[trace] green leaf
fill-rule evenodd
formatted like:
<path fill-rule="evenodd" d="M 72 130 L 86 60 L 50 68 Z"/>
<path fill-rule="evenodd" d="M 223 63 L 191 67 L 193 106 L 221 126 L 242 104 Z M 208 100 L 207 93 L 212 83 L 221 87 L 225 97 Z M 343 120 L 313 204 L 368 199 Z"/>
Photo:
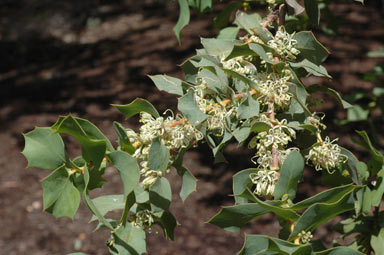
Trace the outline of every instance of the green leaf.
<path fill-rule="evenodd" d="M 52 129 L 47 127 L 37 127 L 33 130 L 24 135 L 25 142 L 25 146 L 23 152 L 22 152 L 28 161 L 28 167 L 36 167 L 46 169 L 55 169 L 60 166 L 66 162 L 66 156 L 64 144 L 59 134 L 54 134 Z"/>
<path fill-rule="evenodd" d="M 99 211 L 101 215 L 105 216 L 109 211 L 124 209 L 124 196 L 122 195 L 107 195 L 105 196 L 101 196 L 94 199 L 92 199 L 92 201 L 95 206 Z M 97 219 L 97 217 L 93 216 L 90 221 L 93 221 Z"/>
<path fill-rule="evenodd" d="M 299 4 L 298 3 L 296 0 L 285 0 L 285 1 L 289 7 L 290 7 L 294 10 L 293 12 L 295 13 L 292 13 L 296 16 L 302 13 L 305 9 Z"/>
<path fill-rule="evenodd" d="M 376 206 L 375 207 L 379 206 L 382 200 L 384 192 L 384 170 L 382 169 L 383 170 L 379 171 L 374 188 L 371 193 L 372 195 L 372 206 Z"/>
<path fill-rule="evenodd" d="M 82 193 L 84 202 L 92 213 L 97 217 L 98 221 L 106 227 L 110 229 L 110 230 L 114 230 L 114 228 L 109 221 L 106 220 L 99 210 L 94 204 L 92 200 L 89 196 L 88 191 L 88 185 L 90 181 L 90 177 L 89 172 L 87 167 L 86 166 L 83 168 L 84 172 L 84 184 L 85 188 L 84 188 Z"/>
<path fill-rule="evenodd" d="M 250 169 L 245 169 L 241 171 L 240 171 L 233 176 L 233 191 L 235 198 L 236 203 L 239 204 L 247 203 L 249 201 L 246 199 L 239 196 L 243 194 L 247 187 L 249 188 L 253 185 L 249 176 L 250 176 L 251 173 L 257 173 L 258 170 L 255 168 L 248 168 Z"/>
<path fill-rule="evenodd" d="M 285 208 L 273 205 L 270 204 L 264 201 L 262 201 L 255 196 L 254 197 L 254 201 L 261 205 L 263 207 L 267 209 L 283 219 L 295 221 L 299 219 L 300 216 L 294 211 L 289 208 Z"/>
<path fill-rule="evenodd" d="M 336 247 L 324 251 L 316 252 L 315 255 L 364 255 L 364 254 L 351 248 L 345 247 Z"/>
<path fill-rule="evenodd" d="M 315 37 L 312 32 L 306 31 L 301 31 L 303 32 L 296 33 L 293 38 L 293 39 L 297 40 L 297 45 L 296 47 L 300 52 L 298 61 L 306 59 L 311 62 L 318 66 L 319 65 L 325 61 L 328 56 L 329 52 L 328 51 Z"/>
<path fill-rule="evenodd" d="M 128 136 L 127 137 L 127 132 L 125 128 L 119 123 L 115 121 L 114 120 L 113 124 L 116 134 L 117 132 L 118 137 L 118 141 L 121 150 L 126 152 L 130 154 L 131 156 L 136 150 L 136 149 L 131 143 Z"/>
<path fill-rule="evenodd" d="M 258 254 L 263 255 L 307 255 L 312 254 L 312 248 L 310 244 L 306 244 L 298 245 L 283 240 L 262 235 L 246 235 L 245 241 L 243 247 L 237 255 L 254 255 Z"/>
<path fill-rule="evenodd" d="M 172 193 L 170 185 L 167 179 L 163 177 L 159 177 L 154 184 L 150 187 L 149 194 L 150 202 L 156 207 L 160 208 L 164 210 L 168 210 L 169 207 L 172 199 Z"/>
<path fill-rule="evenodd" d="M 371 211 L 372 204 L 372 200 L 371 189 L 369 187 L 365 187 L 364 190 L 363 198 L 362 209 L 363 212 L 367 212 L 367 213 Z"/>
<path fill-rule="evenodd" d="M 274 192 L 274 197 L 276 200 L 282 198 L 286 193 L 292 201 L 296 195 L 297 185 L 301 178 L 303 173 L 304 167 L 304 160 L 300 153 L 296 151 L 292 151 L 285 160 L 280 171 L 281 175 L 280 176 Z"/>
<path fill-rule="evenodd" d="M 200 70 L 199 77 L 204 79 L 204 80 L 207 84 L 208 88 L 218 93 L 223 94 L 227 93 L 228 88 L 228 81 L 227 77 L 224 72 L 220 69 L 216 67 L 215 69 L 216 73 L 208 69 L 204 68 Z"/>
<path fill-rule="evenodd" d="M 261 59 L 268 63 L 272 64 L 276 64 L 278 63 L 270 59 L 266 53 L 269 52 L 273 52 L 272 48 L 269 47 L 265 45 L 258 43 L 249 43 L 249 48 L 259 56 L 261 57 Z"/>
<path fill-rule="evenodd" d="M 348 194 L 350 194 L 354 191 L 360 188 L 361 188 L 361 186 L 357 186 L 350 184 L 346 185 L 345 185 L 329 189 L 319 193 L 307 199 L 301 201 L 297 203 L 290 207 L 293 210 L 300 210 L 305 209 L 314 204 L 319 203 L 330 204 L 335 203 Z"/>
<path fill-rule="evenodd" d="M 113 106 L 119 110 L 120 112 L 124 114 L 127 119 L 141 112 L 146 112 L 157 118 L 160 116 L 156 109 L 151 103 L 144 99 L 140 98 L 136 98 L 132 103 L 125 105 L 118 105 L 114 104 L 111 106 Z"/>
<path fill-rule="evenodd" d="M 315 229 L 320 225 L 326 222 L 330 219 L 340 214 L 354 209 L 354 200 L 352 194 L 347 194 L 337 201 L 333 203 L 317 203 L 310 206 L 300 217 L 297 221 L 295 225 L 294 229 L 290 235 L 289 240 L 293 240 L 301 231 L 311 232 Z"/>
<path fill-rule="evenodd" d="M 314 64 L 314 63 L 309 61 L 308 59 L 305 59 L 300 62 L 296 63 L 290 63 L 290 66 L 294 68 L 304 68 L 307 72 L 316 76 L 323 77 L 331 78 L 331 77 L 327 72 L 327 71 L 323 66 Z"/>
<path fill-rule="evenodd" d="M 233 48 L 236 43 L 236 41 L 232 40 L 227 40 L 212 38 L 201 38 L 201 42 L 205 49 L 209 55 L 216 56 L 220 58 L 227 57 L 231 52 Z"/>
<path fill-rule="evenodd" d="M 199 13 L 203 13 L 208 10 L 212 8 L 212 0 L 188 0 L 189 6 L 197 10 L 198 10 Z"/>
<path fill-rule="evenodd" d="M 172 77 L 165 75 L 155 75 L 153 76 L 149 76 L 155 84 L 158 89 L 162 91 L 165 91 L 169 93 L 178 95 L 182 96 L 184 93 L 184 89 L 186 89 L 190 87 L 191 86 L 187 84 L 181 80 L 177 78 Z"/>
<path fill-rule="evenodd" d="M 112 151 L 114 150 L 112 146 L 105 136 L 101 133 L 97 127 L 88 121 L 84 119 L 73 117 L 69 115 L 65 117 L 60 117 L 58 121 L 52 126 L 52 129 L 55 129 L 57 133 L 65 133 L 73 136 L 76 140 L 80 142 L 82 149 L 82 157 L 89 163 L 94 167 L 91 168 L 97 169 L 99 168 L 103 159 L 105 155 L 106 149 Z"/>
<path fill-rule="evenodd" d="M 370 112 L 369 109 L 364 109 L 359 105 L 353 105 L 352 107 L 348 109 L 347 116 L 347 120 L 351 122 L 359 121 L 363 121 L 367 120 Z"/>
<path fill-rule="evenodd" d="M 153 170 L 158 171 L 162 171 L 164 172 L 167 168 L 168 170 L 168 166 L 170 155 L 169 149 L 164 145 L 161 142 L 159 138 L 154 138 L 151 145 L 148 156 L 148 167 Z"/>
<path fill-rule="evenodd" d="M 182 177 L 182 184 L 181 189 L 179 194 L 182 201 L 185 201 L 190 194 L 195 191 L 196 191 L 196 187 L 197 181 L 196 179 L 189 169 L 188 169 L 183 166 L 179 167 L 177 169 L 178 174 Z"/>
<path fill-rule="evenodd" d="M 304 3 L 306 12 L 309 17 L 310 22 L 314 25 L 318 25 L 320 21 L 320 10 L 318 7 L 318 0 L 305 0 Z"/>
<path fill-rule="evenodd" d="M 208 116 L 201 111 L 198 107 L 195 101 L 194 94 L 194 92 L 191 88 L 184 96 L 178 99 L 178 108 L 187 118 L 193 125 L 196 125 L 201 123 L 206 120 Z"/>
<path fill-rule="evenodd" d="M 241 143 L 245 141 L 249 136 L 251 131 L 251 128 L 248 123 L 244 123 L 244 124 L 233 131 L 233 135 L 239 143 Z"/>
<path fill-rule="evenodd" d="M 268 123 L 264 122 L 263 122 L 258 121 L 254 122 L 252 126 L 251 131 L 257 133 L 264 132 L 268 131 L 271 127 Z"/>
<path fill-rule="evenodd" d="M 213 224 L 228 231 L 234 232 L 238 232 L 244 226 L 248 223 L 257 218 L 269 212 L 269 210 L 258 204 L 254 203 L 250 203 L 248 204 L 244 204 L 224 207 L 214 216 L 207 223 Z M 269 204 L 278 204 L 278 202 L 274 201 L 268 201 Z"/>
<path fill-rule="evenodd" d="M 266 29 L 265 29 L 261 26 L 262 20 L 262 19 L 259 14 L 255 13 L 251 14 L 244 13 L 246 12 L 237 11 L 236 16 L 234 23 L 251 34 L 254 34 L 258 36 L 265 42 L 269 41 L 272 38 L 270 32 Z"/>
<path fill-rule="evenodd" d="M 173 28 L 174 33 L 176 36 L 180 44 L 181 32 L 181 30 L 189 23 L 190 19 L 190 12 L 187 0 L 178 0 L 179 6 L 180 8 L 179 13 L 179 17 L 177 23 Z"/>
<path fill-rule="evenodd" d="M 372 247 L 375 254 L 376 255 L 384 255 L 384 228 L 381 228 L 381 229 L 378 235 L 372 235 L 371 238 L 370 243 Z"/>
<path fill-rule="evenodd" d="M 72 183 L 68 174 L 68 171 L 63 164 L 63 166 L 59 167 L 42 181 L 43 191 L 43 198 L 44 210 L 50 213 L 57 218 L 62 217 L 68 217 L 73 219 L 79 206 L 80 202 L 80 193 Z"/>
<path fill-rule="evenodd" d="M 117 168 L 121 177 L 124 187 L 124 196 L 127 197 L 134 189 L 138 184 L 140 179 L 140 170 L 138 165 L 136 159 L 131 156 L 127 153 L 122 151 L 116 151 L 109 154 L 108 153 L 108 157 L 113 165 Z"/>
<path fill-rule="evenodd" d="M 234 10 L 236 10 L 242 7 L 243 4 L 240 2 L 233 2 L 226 5 L 223 11 L 220 12 L 214 19 L 214 23 L 213 27 L 214 29 L 218 29 L 226 27 L 229 23 L 229 21 L 230 17 Z"/>
<path fill-rule="evenodd" d="M 237 27 L 227 27 L 221 30 L 220 31 L 217 37 L 217 39 L 224 40 L 234 40 L 236 39 L 239 32 L 239 28 Z"/>
<path fill-rule="evenodd" d="M 384 156 L 377 150 L 374 148 L 367 133 L 364 131 L 355 131 L 362 137 L 363 141 L 359 142 L 359 144 L 369 151 L 371 154 L 374 160 L 382 164 L 383 164 L 384 160 Z"/>
<path fill-rule="evenodd" d="M 160 218 L 160 224 L 162 227 L 164 231 L 164 234 L 167 240 L 174 240 L 174 230 L 175 228 L 178 224 L 175 218 L 170 212 L 166 211 L 165 210 L 162 214 L 162 215 Z"/>
<path fill-rule="evenodd" d="M 342 105 L 344 109 L 347 109 L 353 106 L 347 102 L 343 100 L 338 92 L 330 88 L 320 85 L 315 84 L 317 85 L 312 85 L 307 88 L 307 90 L 309 93 L 313 93 L 319 91 L 326 93 L 334 97 L 338 102 L 338 103 Z"/>
<path fill-rule="evenodd" d="M 340 146 L 341 152 L 341 154 L 345 155 L 348 159 L 345 165 L 346 166 L 350 176 L 351 176 L 352 180 L 355 184 L 361 184 L 361 182 L 358 174 L 357 165 L 358 161 L 356 157 L 353 153 L 346 149 Z"/>
<path fill-rule="evenodd" d="M 135 227 L 130 224 L 126 224 L 125 226 L 122 225 L 118 228 L 112 234 L 114 241 L 108 243 L 111 250 L 116 252 L 111 252 L 111 254 L 128 255 L 140 255 L 146 253 L 146 243 L 145 239 L 146 235 L 142 229 Z"/>

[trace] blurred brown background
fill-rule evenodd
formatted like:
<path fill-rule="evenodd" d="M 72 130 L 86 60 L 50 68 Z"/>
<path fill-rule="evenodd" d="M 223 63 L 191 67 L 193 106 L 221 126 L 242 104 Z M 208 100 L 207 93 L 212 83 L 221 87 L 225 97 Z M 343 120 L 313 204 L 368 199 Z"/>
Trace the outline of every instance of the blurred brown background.
<path fill-rule="evenodd" d="M 108 233 L 104 231 L 93 233 L 94 224 L 87 224 L 91 214 L 82 206 L 74 220 L 57 219 L 42 211 L 42 190 L 40 181 L 50 171 L 35 169 L 26 169 L 26 161 L 21 154 L 24 144 L 22 135 L 37 126 L 53 125 L 58 116 L 70 113 L 94 122 L 114 143 L 117 139 L 112 127 L 112 121 L 117 120 L 132 128 L 138 127 L 135 118 L 127 122 L 110 104 L 128 104 L 137 97 L 146 98 L 162 111 L 168 108 L 176 109 L 176 97 L 163 93 L 159 93 L 146 74 L 165 73 L 172 76 L 183 77 L 177 65 L 194 53 L 194 49 L 199 47 L 199 38 L 213 36 L 217 31 L 212 31 L 212 19 L 224 5 L 216 4 L 214 13 L 201 16 L 193 14 L 190 25 L 183 31 L 182 45 L 178 44 L 172 30 L 178 16 L 178 8 L 175 2 L 163 0 L 91 0 L 75 1 L 23 0 L 19 1 L 1 0 L 0 5 L 0 179 L 0 254 L 29 254 L 33 255 L 64 254 L 78 250 L 91 254 L 107 254 L 105 243 Z M 172 210 L 181 224 L 176 230 L 175 241 L 165 241 L 161 232 L 148 235 L 148 254 L 233 254 L 240 249 L 243 241 L 243 233 L 230 233 L 205 223 L 211 217 L 224 205 L 231 205 L 231 176 L 237 171 L 251 166 L 249 150 L 231 145 L 225 150 L 230 165 L 213 165 L 213 160 L 207 147 L 203 145 L 201 150 L 187 153 L 186 164 L 199 179 L 198 190 L 183 204 L 177 194 L 180 188 L 179 178 L 172 173 L 168 175 L 175 195 Z M 305 80 L 307 84 L 322 83 L 347 94 L 357 90 L 370 91 L 375 84 L 361 80 L 362 75 L 372 69 L 381 59 L 373 59 L 366 56 L 367 51 L 379 49 L 384 43 L 384 21 L 379 2 L 371 1 L 364 6 L 352 1 L 338 1 L 329 7 L 339 22 L 338 35 L 328 35 L 318 30 L 314 31 L 318 38 L 330 50 L 331 54 L 325 66 L 335 80 L 329 81 L 313 78 Z M 359 153 L 346 135 L 357 126 L 336 127 L 333 120 L 345 118 L 346 114 L 335 101 L 327 96 L 322 110 L 328 114 L 326 120 L 332 138 L 341 137 L 341 143 Z M 274 216 L 268 214 L 245 228 L 246 233 L 262 233 L 276 236 L 280 228 Z M 318 173 L 306 171 L 305 178 L 310 184 L 300 184 L 299 189 L 302 197 L 320 191 Z M 115 194 L 123 191 L 119 177 L 114 169 L 108 168 L 105 175 L 109 181 L 105 186 L 104 194 Z M 336 236 L 330 234 L 331 223 L 316 232 L 314 236 L 330 244 Z M 80 152 L 78 144 L 69 139 L 67 149 L 73 157 Z M 91 195 L 97 196 L 101 193 L 97 191 Z"/>

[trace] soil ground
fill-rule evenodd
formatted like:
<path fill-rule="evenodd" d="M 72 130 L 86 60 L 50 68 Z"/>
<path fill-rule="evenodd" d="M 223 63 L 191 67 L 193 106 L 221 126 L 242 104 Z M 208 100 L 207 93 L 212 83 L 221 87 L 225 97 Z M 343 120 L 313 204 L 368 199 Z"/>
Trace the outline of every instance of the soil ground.
<path fill-rule="evenodd" d="M 54 123 L 59 115 L 72 114 L 92 121 L 113 141 L 117 140 L 111 124 L 114 119 L 129 127 L 137 127 L 135 120 L 127 121 L 109 104 L 126 104 L 138 97 L 146 98 L 162 111 L 168 108 L 176 109 L 176 98 L 165 93 L 159 93 L 146 75 L 162 73 L 182 78 L 181 70 L 175 65 L 192 55 L 195 48 L 199 48 L 199 38 L 215 35 L 210 26 L 213 15 L 193 16 L 191 24 L 183 32 L 182 45 L 178 43 L 172 32 L 172 28 L 177 19 L 177 7 L 174 2 L 148 0 L 140 2 L 126 1 L 66 1 L 59 3 L 46 0 L 36 1 L 9 1 L 0 2 L 0 97 L 0 220 L 0 255 L 24 254 L 37 255 L 65 254 L 78 250 L 91 254 L 108 254 L 104 243 L 109 234 L 105 231 L 93 232 L 95 224 L 87 224 L 90 214 L 85 207 L 81 207 L 74 221 L 67 219 L 57 219 L 42 211 L 42 190 L 40 181 L 49 171 L 34 169 L 26 169 L 26 161 L 21 154 L 24 144 L 22 135 L 37 126 L 48 126 Z M 206 255 L 233 254 L 241 248 L 244 234 L 227 232 L 205 222 L 219 210 L 221 205 L 231 205 L 231 176 L 237 171 L 251 166 L 249 151 L 230 145 L 225 152 L 231 166 L 214 164 L 208 148 L 189 152 L 186 157 L 186 164 L 199 179 L 197 191 L 183 204 L 177 195 L 180 185 L 180 179 L 172 173 L 169 177 L 174 193 L 174 201 L 171 208 L 181 225 L 177 228 L 174 242 L 166 241 L 161 234 L 152 233 L 148 237 L 148 254 L 202 254 Z M 384 44 L 384 20 L 379 8 L 372 5 L 362 6 L 351 1 L 332 5 L 331 9 L 338 18 L 340 24 L 338 36 L 332 36 L 316 31 L 320 40 L 331 52 L 326 67 L 335 80 L 306 79 L 307 84 L 324 83 L 345 94 L 358 90 L 370 90 L 374 85 L 361 80 L 361 76 L 373 68 L 381 59 L 366 58 L 368 50 L 376 50 Z M 332 120 L 345 118 L 345 112 L 330 98 L 325 96 L 326 104 L 322 110 L 326 112 L 331 137 L 341 137 L 341 143 L 347 146 L 351 145 L 346 134 L 356 127 L 332 127 Z M 245 228 L 243 232 L 276 236 L 279 230 L 278 221 L 271 215 L 266 215 Z M 109 181 L 103 190 L 103 194 L 114 194 L 123 192 L 118 174 L 112 169 L 107 169 L 106 177 Z M 319 192 L 319 175 L 307 171 L 304 178 L 311 183 L 300 185 L 301 197 Z M 315 236 L 329 245 L 336 236 L 330 230 L 332 222 L 316 232 Z M 68 149 L 73 155 L 79 154 L 80 147 L 69 139 Z M 99 190 L 91 195 L 99 195 Z"/>

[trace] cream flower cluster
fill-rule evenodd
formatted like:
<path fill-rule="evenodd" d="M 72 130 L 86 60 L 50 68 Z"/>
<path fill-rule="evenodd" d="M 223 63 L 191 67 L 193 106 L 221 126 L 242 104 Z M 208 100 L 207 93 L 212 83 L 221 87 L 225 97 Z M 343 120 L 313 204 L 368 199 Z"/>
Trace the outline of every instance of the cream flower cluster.
<path fill-rule="evenodd" d="M 284 108 L 289 105 L 292 96 L 289 90 L 289 85 L 288 81 L 292 77 L 275 73 L 259 73 L 253 77 L 253 81 L 259 86 L 259 91 L 261 95 L 260 97 L 261 103 L 267 104 L 270 102 L 274 102 L 275 105 L 281 108 Z"/>
<path fill-rule="evenodd" d="M 313 235 L 309 231 L 307 232 L 303 230 L 304 231 L 301 231 L 298 235 L 298 236 L 300 243 L 305 244 L 309 242 L 310 242 L 313 237 Z"/>
<path fill-rule="evenodd" d="M 224 58 L 221 59 L 221 63 L 222 63 L 224 69 L 228 69 L 244 75 L 247 76 L 254 74 L 256 71 L 256 69 L 253 64 L 247 61 L 252 59 L 250 58 L 252 57 L 244 57 L 240 56 L 228 60 L 224 60 Z"/>
<path fill-rule="evenodd" d="M 260 169 L 255 173 L 251 173 L 249 177 L 250 177 L 251 182 L 256 185 L 254 192 L 257 195 L 264 196 L 271 195 L 273 196 L 275 188 L 275 186 L 278 180 L 278 172 L 273 170 L 264 169 Z"/>
<path fill-rule="evenodd" d="M 297 40 L 293 39 L 294 33 L 292 34 L 287 33 L 283 27 L 280 27 L 278 31 L 276 33 L 273 39 L 269 40 L 268 42 L 268 46 L 269 46 L 275 50 L 280 56 L 288 60 L 295 60 L 297 55 L 301 52 L 299 50 L 295 48 L 297 45 Z"/>
<path fill-rule="evenodd" d="M 144 124 L 140 128 L 140 133 L 138 134 L 131 130 L 127 130 L 127 134 L 132 144 L 139 144 L 134 152 L 133 157 L 141 161 L 140 164 L 141 168 L 140 173 L 143 178 L 142 184 L 145 189 L 149 189 L 156 181 L 158 177 L 162 176 L 163 172 L 156 169 L 150 169 L 148 166 L 148 154 L 153 138 L 160 138 L 163 144 L 172 150 L 177 150 L 196 144 L 198 141 L 203 139 L 203 135 L 183 117 L 178 115 L 175 118 L 173 115 L 166 118 L 161 117 L 155 118 L 151 115 L 143 111 L 140 115 L 140 122 Z M 180 125 L 173 125 L 174 123 L 180 121 Z"/>
<path fill-rule="evenodd" d="M 151 115 L 142 111 L 140 121 L 145 125 L 141 125 L 139 137 L 141 141 L 145 144 L 150 144 L 153 139 L 157 137 L 160 137 L 163 143 L 170 149 L 174 150 L 178 150 L 181 148 L 185 148 L 194 143 L 204 138 L 203 137 L 202 133 L 198 130 L 190 123 L 186 119 L 181 116 L 177 115 L 176 118 L 174 116 L 170 116 L 165 119 L 162 117 L 155 118 Z M 181 125 L 171 125 L 178 121 L 182 121 Z"/>
<path fill-rule="evenodd" d="M 237 107 L 232 106 L 227 110 L 225 106 L 215 102 L 214 100 L 205 98 L 205 88 L 204 84 L 199 86 L 196 86 L 195 91 L 195 99 L 198 106 L 200 110 L 204 113 L 208 115 L 208 117 L 206 121 L 208 130 L 212 130 L 216 131 L 219 135 L 223 135 L 226 127 L 226 118 L 237 112 Z"/>
<path fill-rule="evenodd" d="M 132 225 L 136 227 L 140 228 L 145 231 L 150 233 L 151 231 L 151 227 L 155 221 L 151 211 L 150 211 L 146 209 L 144 210 L 143 210 L 136 212 L 135 216 L 132 222 Z"/>
<path fill-rule="evenodd" d="M 346 162 L 347 158 L 345 155 L 341 154 L 340 146 L 334 143 L 339 139 L 335 139 L 331 141 L 329 137 L 327 136 L 324 141 L 319 141 L 318 144 L 311 148 L 308 155 L 306 156 L 307 162 L 311 161 L 317 171 L 325 169 L 329 172 L 332 173 L 334 169 L 338 167 L 342 163 Z"/>
<path fill-rule="evenodd" d="M 255 144 L 257 151 L 254 157 L 251 159 L 254 163 L 259 165 L 259 170 L 256 175 L 254 174 L 250 175 L 251 180 L 256 186 L 254 193 L 258 195 L 273 195 L 274 188 L 278 180 L 278 176 L 277 171 L 289 154 L 291 152 L 300 149 L 294 147 L 285 149 L 285 146 L 296 136 L 296 132 L 292 128 L 287 125 L 287 120 L 284 119 L 280 121 L 277 120 L 271 121 L 266 114 L 262 114 L 259 119 L 259 121 L 265 122 L 271 125 L 271 128 L 267 131 L 260 132 L 256 137 L 257 143 Z M 278 162 L 275 170 L 270 167 L 273 165 L 274 157 L 276 157 Z"/>

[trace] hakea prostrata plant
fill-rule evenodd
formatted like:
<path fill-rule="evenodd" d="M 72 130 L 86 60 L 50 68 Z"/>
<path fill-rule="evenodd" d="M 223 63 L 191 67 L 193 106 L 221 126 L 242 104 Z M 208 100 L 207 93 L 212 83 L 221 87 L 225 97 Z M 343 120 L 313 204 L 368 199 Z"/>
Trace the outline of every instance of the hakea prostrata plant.
<path fill-rule="evenodd" d="M 210 146 L 216 159 L 224 160 L 223 149 L 234 138 L 241 145 L 247 144 L 255 153 L 249 162 L 254 167 L 237 172 L 233 179 L 234 205 L 223 209 L 208 222 L 231 231 L 237 231 L 249 222 L 269 212 L 276 214 L 282 227 L 279 239 L 260 235 L 247 235 L 244 246 L 239 254 L 312 254 L 320 255 L 333 254 L 362 254 L 356 250 L 341 246 L 328 250 L 312 247 L 313 231 L 331 218 L 344 212 L 355 210 L 357 215 L 365 213 L 368 207 L 365 192 L 371 192 L 370 188 L 363 186 L 368 180 L 373 189 L 374 197 L 370 205 L 378 206 L 384 191 L 383 181 L 375 181 L 384 170 L 379 171 L 384 159 L 371 145 L 365 133 L 361 133 L 366 147 L 371 149 L 376 161 L 370 174 L 366 165 L 357 161 L 351 152 L 337 145 L 337 138 L 332 140 L 327 136 L 323 139 L 326 126 L 322 123 L 324 116 L 310 110 L 308 95 L 319 90 L 334 95 L 344 106 L 349 107 L 334 90 L 321 86 L 304 86 L 299 77 L 311 75 L 330 78 L 321 63 L 328 57 L 328 52 L 315 38 L 311 32 L 290 32 L 283 26 L 287 8 L 283 0 L 268 1 L 270 14 L 263 19 L 258 14 L 237 13 L 234 24 L 230 29 L 237 33 L 226 34 L 224 38 L 202 39 L 203 48 L 181 65 L 186 75 L 186 81 L 164 75 L 149 76 L 159 89 L 180 96 L 178 100 L 179 114 L 167 109 L 162 116 L 147 100 L 138 99 L 127 105 L 113 105 L 128 118 L 139 113 L 141 126 L 133 131 L 116 122 L 114 127 L 118 136 L 117 149 L 91 122 L 71 116 L 61 117 L 51 128 L 38 128 L 25 135 L 26 145 L 23 152 L 30 166 L 56 170 L 43 181 L 44 209 L 57 217 L 65 216 L 73 218 L 78 208 L 81 196 L 102 227 L 110 228 L 111 234 L 108 244 L 110 254 L 142 254 L 146 252 L 145 235 L 152 232 L 154 225 L 161 226 L 167 239 L 174 239 L 174 229 L 178 223 L 169 210 L 173 195 L 166 174 L 175 169 L 182 180 L 181 197 L 184 201 L 196 187 L 196 180 L 191 172 L 183 164 L 183 156 L 187 150 L 204 142 Z M 305 164 L 321 171 L 324 176 L 334 173 L 334 179 L 344 181 L 340 185 L 300 202 L 295 201 L 298 184 L 302 179 Z M 108 164 L 115 166 L 122 178 L 124 194 L 90 198 L 89 191 L 102 187 L 104 170 Z M 82 155 L 73 159 L 68 158 L 60 133 L 73 135 L 82 145 Z M 118 209 L 123 211 L 120 219 L 106 219 L 107 212 Z M 376 249 L 374 245 L 370 248 L 359 243 L 359 250 Z"/>

